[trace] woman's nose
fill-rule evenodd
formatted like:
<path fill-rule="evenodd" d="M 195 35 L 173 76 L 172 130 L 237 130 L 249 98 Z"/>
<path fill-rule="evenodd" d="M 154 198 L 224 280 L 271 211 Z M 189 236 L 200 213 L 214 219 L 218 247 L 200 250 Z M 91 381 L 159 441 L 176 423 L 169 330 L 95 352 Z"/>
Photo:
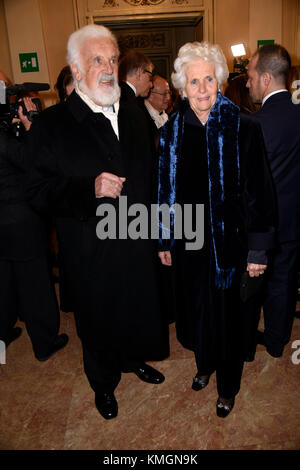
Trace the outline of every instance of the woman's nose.
<path fill-rule="evenodd" d="M 205 81 L 200 81 L 199 84 L 199 92 L 201 93 L 205 93 L 206 89 L 206 86 Z"/>

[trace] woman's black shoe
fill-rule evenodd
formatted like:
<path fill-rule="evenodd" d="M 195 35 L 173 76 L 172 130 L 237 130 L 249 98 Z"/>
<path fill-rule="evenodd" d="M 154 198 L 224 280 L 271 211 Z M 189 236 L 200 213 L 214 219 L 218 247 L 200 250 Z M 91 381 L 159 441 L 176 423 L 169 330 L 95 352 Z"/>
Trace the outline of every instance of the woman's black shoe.
<path fill-rule="evenodd" d="M 218 417 L 226 418 L 228 415 L 232 410 L 234 406 L 235 400 L 235 398 L 227 399 L 220 397 L 219 396 L 217 401 L 216 408 L 216 412 Z"/>
<path fill-rule="evenodd" d="M 198 391 L 204 388 L 208 385 L 210 377 L 210 375 L 202 375 L 196 374 L 196 375 L 193 380 L 192 387 L 193 390 Z"/>

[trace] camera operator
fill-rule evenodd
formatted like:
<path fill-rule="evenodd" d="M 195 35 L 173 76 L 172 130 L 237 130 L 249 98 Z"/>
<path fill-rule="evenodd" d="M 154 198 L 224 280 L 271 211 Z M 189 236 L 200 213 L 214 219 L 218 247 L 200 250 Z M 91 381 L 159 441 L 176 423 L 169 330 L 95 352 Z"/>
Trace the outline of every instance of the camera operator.
<path fill-rule="evenodd" d="M 4 341 L 7 346 L 21 334 L 22 330 L 15 326 L 18 316 L 22 317 L 32 343 L 33 350 L 36 358 L 41 361 L 47 360 L 57 351 L 66 345 L 68 341 L 68 336 L 64 334 L 58 335 L 60 321 L 58 305 L 53 284 L 51 280 L 48 259 L 48 242 L 44 221 L 30 207 L 25 200 L 23 189 L 27 170 L 30 164 L 30 111 L 35 112 L 37 108 L 30 97 L 23 97 L 23 106 L 18 106 L 18 113 L 19 125 L 24 126 L 25 132 L 17 139 L 12 131 L 0 127 L 0 277 L 1 281 L 0 300 L 0 339 Z"/>

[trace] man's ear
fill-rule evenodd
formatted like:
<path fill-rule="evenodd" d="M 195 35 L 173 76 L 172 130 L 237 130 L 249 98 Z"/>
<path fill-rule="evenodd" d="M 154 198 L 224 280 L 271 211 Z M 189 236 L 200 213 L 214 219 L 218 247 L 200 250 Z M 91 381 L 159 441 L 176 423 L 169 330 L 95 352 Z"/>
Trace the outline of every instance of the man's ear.
<path fill-rule="evenodd" d="M 272 75 L 270 73 L 266 72 L 265 71 L 262 75 L 263 82 L 266 87 L 268 87 L 272 79 Z"/>
<path fill-rule="evenodd" d="M 141 67 L 137 69 L 135 75 L 136 75 L 136 79 L 139 80 L 141 79 L 143 73 L 143 69 Z"/>
<path fill-rule="evenodd" d="M 73 74 L 77 82 L 81 82 L 80 81 L 82 78 L 82 74 L 78 67 L 74 64 L 71 64 L 70 67 Z"/>

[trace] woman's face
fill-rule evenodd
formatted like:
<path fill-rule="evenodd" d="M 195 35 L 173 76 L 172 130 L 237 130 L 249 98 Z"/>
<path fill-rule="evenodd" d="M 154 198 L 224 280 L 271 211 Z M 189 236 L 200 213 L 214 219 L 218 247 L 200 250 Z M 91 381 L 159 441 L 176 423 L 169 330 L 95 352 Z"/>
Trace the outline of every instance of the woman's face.
<path fill-rule="evenodd" d="M 218 85 L 215 73 L 215 68 L 214 63 L 199 59 L 187 65 L 185 73 L 186 73 L 186 83 L 183 92 L 183 96 L 188 98 L 191 107 L 199 119 L 207 119 L 210 111 L 217 99 Z"/>

